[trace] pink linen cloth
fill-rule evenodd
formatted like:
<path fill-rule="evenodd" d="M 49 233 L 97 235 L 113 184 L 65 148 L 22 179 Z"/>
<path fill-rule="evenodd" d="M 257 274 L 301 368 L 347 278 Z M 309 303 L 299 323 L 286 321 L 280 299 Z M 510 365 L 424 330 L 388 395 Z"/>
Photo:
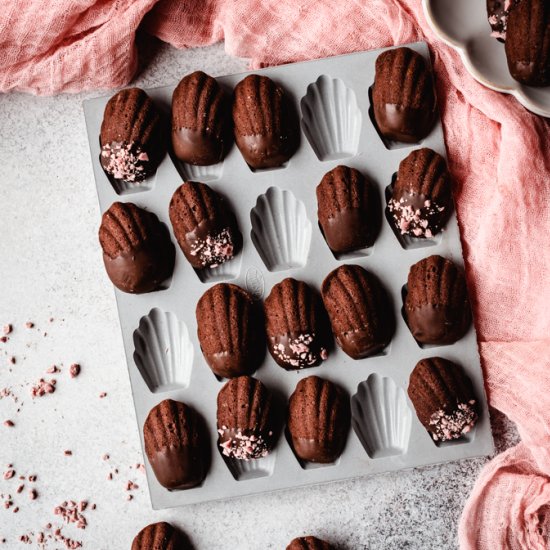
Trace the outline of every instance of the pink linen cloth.
<path fill-rule="evenodd" d="M 180 48 L 209 44 L 224 39 L 227 53 L 251 59 L 254 67 L 314 58 L 425 39 L 431 44 L 450 167 L 455 180 L 456 203 L 490 403 L 517 424 L 523 442 L 495 458 L 483 470 L 466 505 L 458 531 L 462 550 L 541 550 L 550 548 L 550 247 L 547 240 L 550 227 L 550 127 L 548 122 L 525 111 L 514 99 L 483 88 L 467 74 L 457 54 L 435 38 L 423 15 L 420 0 L 115 0 L 60 1 L 40 9 L 40 1 L 8 0 L 0 17 L 0 92 L 15 89 L 44 94 L 126 85 L 136 70 L 135 32 L 140 23 L 149 32 Z"/>

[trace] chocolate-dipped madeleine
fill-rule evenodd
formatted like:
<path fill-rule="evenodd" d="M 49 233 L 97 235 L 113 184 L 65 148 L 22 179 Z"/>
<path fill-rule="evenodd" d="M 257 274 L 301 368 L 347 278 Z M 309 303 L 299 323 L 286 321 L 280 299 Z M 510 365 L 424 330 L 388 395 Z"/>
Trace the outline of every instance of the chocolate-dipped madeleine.
<path fill-rule="evenodd" d="M 418 142 L 428 135 L 434 124 L 436 117 L 436 102 L 432 74 L 423 56 L 407 47 L 400 47 L 382 52 L 376 60 L 375 69 L 375 80 L 372 90 L 372 99 L 374 115 L 379 132 L 387 139 L 407 143 L 413 143 Z"/>
<path fill-rule="evenodd" d="M 318 219 L 326 241 L 331 250 L 336 253 L 345 253 L 371 246 L 374 242 L 376 226 L 376 200 L 373 189 L 358 170 L 345 166 L 340 165 L 325 174 L 316 189 L 318 208 Z"/>
<path fill-rule="evenodd" d="M 228 148 L 228 142 L 230 138 L 230 119 L 229 102 L 217 81 L 213 78 L 201 71 L 196 71 L 184 77 L 174 91 L 172 98 L 172 144 L 175 155 L 181 160 L 187 163 L 202 166 L 216 164 L 222 160 Z"/>
<path fill-rule="evenodd" d="M 419 238 L 431 238 L 441 231 L 448 220 L 452 210 L 452 202 L 451 179 L 444 158 L 432 150 L 427 148 L 412 151 L 400 164 L 393 186 L 392 196 L 387 205 L 388 217 L 399 233 Z"/>
<path fill-rule="evenodd" d="M 460 366 L 448 360 L 438 357 L 431 357 L 418 362 L 410 376 L 408 390 L 408 394 L 413 404 L 419 419 L 434 440 L 442 442 L 458 439 L 471 430 L 478 419 L 478 411 L 471 381 Z"/>
<path fill-rule="evenodd" d="M 350 413 L 349 398 L 338 385 L 313 375 L 299 381 L 289 400 L 288 420 L 287 425 L 292 442 L 292 446 L 297 456 L 306 461 L 321 463 L 331 463 L 336 461 L 342 452 L 348 435 L 350 420 Z"/>
<path fill-rule="evenodd" d="M 141 208 L 132 203 L 115 202 L 103 215 L 99 233 L 99 239 L 103 252 L 104 264 L 108 275 L 113 284 L 123 292 L 134 293 L 144 293 L 157 290 L 163 281 L 172 275 L 175 257 L 175 248 L 171 241 L 167 228 L 161 223 L 156 215 Z"/>
<path fill-rule="evenodd" d="M 180 531 L 167 522 L 158 522 L 146 526 L 137 534 L 133 541 L 131 550 L 191 550 L 189 545 L 186 539 Z"/>
<path fill-rule="evenodd" d="M 271 394 L 262 382 L 249 376 L 243 376 L 233 379 L 226 383 L 220 391 L 217 400 L 217 412 L 218 444 L 223 455 L 227 457 L 246 461 L 267 456 L 273 447 L 274 441 L 274 431 Z"/>
<path fill-rule="evenodd" d="M 254 169 L 277 167 L 285 163 L 295 152 L 299 143 L 299 123 L 288 98 L 282 88 L 266 76 L 249 75 L 235 86 L 232 112 L 233 116 L 235 140 L 238 147 L 246 162 Z"/>
<path fill-rule="evenodd" d="M 159 483 L 170 490 L 191 488 L 200 484 L 206 476 L 204 436 L 198 415 L 194 410 L 183 403 L 169 399 L 166 399 L 154 407 L 149 413 L 143 428 L 145 451 L 154 473 Z"/>
<path fill-rule="evenodd" d="M 203 355 L 206 361 L 214 373 L 219 376 L 229 378 L 251 373 L 255 371 L 261 362 L 265 348 L 265 341 L 263 333 L 263 322 L 259 310 L 254 303 L 251 296 L 243 289 L 236 285 L 227 283 L 219 283 L 207 290 L 198 301 L 196 308 L 196 315 L 198 330 L 198 337 Z"/>
<path fill-rule="evenodd" d="M 444 345 L 453 343 L 463 337 L 471 324 L 471 316 L 465 278 L 463 272 L 451 261 L 438 255 L 432 255 L 411 266 L 408 277 L 408 288 L 404 306 L 404 312 L 407 323 L 415 339 L 422 344 Z"/>
<path fill-rule="evenodd" d="M 196 182 L 184 182 L 173 194 L 169 208 L 169 215 L 174 233 L 182 251 L 189 262 L 195 269 L 213 268 L 232 259 L 239 251 L 242 245 L 242 236 L 238 229 L 236 219 L 229 206 L 220 195 L 205 184 Z"/>
<path fill-rule="evenodd" d="M 510 7 L 508 16 L 505 49 L 509 70 L 513 78 L 521 83 L 532 86 L 550 86 L 550 2 L 546 0 L 522 0 Z"/>
<path fill-rule="evenodd" d="M 315 366 L 327 358 L 327 336 L 326 318 L 320 298 L 306 283 L 291 278 L 287 278 L 274 286 L 264 303 L 265 324 L 266 328 L 268 349 L 277 364 L 286 369 L 291 370 L 300 369 Z"/>
<path fill-rule="evenodd" d="M 370 273 L 358 265 L 343 265 L 328 274 L 322 285 L 322 297 L 332 325 L 332 330 L 337 341 L 342 350 L 354 359 L 360 359 L 374 354 L 385 348 L 389 343 L 393 334 L 394 324 L 393 313 L 386 293 L 377 279 Z"/>
<path fill-rule="evenodd" d="M 105 108 L 101 129 L 100 138 L 101 151 L 100 160 L 103 169 L 110 177 L 123 182 L 138 184 L 154 173 L 166 153 L 166 141 L 164 137 L 164 126 L 160 113 L 151 99 L 144 91 L 138 88 L 128 88 L 120 91 L 109 100 Z"/>
<path fill-rule="evenodd" d="M 313 536 L 306 536 L 293 539 L 287 547 L 286 550 L 334 550 L 334 547 L 325 541 Z"/>

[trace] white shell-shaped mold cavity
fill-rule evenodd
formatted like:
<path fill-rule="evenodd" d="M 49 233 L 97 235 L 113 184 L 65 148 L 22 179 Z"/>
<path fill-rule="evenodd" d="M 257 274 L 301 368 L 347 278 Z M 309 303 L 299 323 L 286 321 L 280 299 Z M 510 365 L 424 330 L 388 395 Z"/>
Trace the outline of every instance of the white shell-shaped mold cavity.
<path fill-rule="evenodd" d="M 412 423 L 412 413 L 408 405 L 404 390 L 395 384 L 393 379 L 374 373 L 358 385 L 357 392 L 351 399 L 352 425 L 354 430 L 369 457 L 374 459 L 404 454 L 407 450 L 409 441 Z"/>
<path fill-rule="evenodd" d="M 135 330 L 133 336 L 135 349 L 134 354 L 134 361 L 151 392 L 155 393 L 184 388 L 189 386 L 194 353 L 187 326 L 177 318 L 173 312 L 165 312 L 158 308 L 154 308 L 146 315 L 140 319 L 139 327 Z"/>
<path fill-rule="evenodd" d="M 357 103 L 355 92 L 340 79 L 334 79 L 326 75 L 321 75 L 316 82 L 309 85 L 306 94 L 301 100 L 302 126 L 308 140 L 319 160 L 324 161 L 350 157 L 356 155 L 358 150 L 362 121 L 362 115 Z"/>
<path fill-rule="evenodd" d="M 217 180 L 221 178 L 223 170 L 223 162 L 207 166 L 196 166 L 178 161 L 178 169 L 183 178 L 187 181 L 209 182 Z"/>
<path fill-rule="evenodd" d="M 140 183 L 132 183 L 117 179 L 105 172 L 106 177 L 117 195 L 121 196 L 134 194 L 149 191 L 153 189 L 155 185 L 155 181 L 157 176 L 156 173 L 150 176 Z"/>
<path fill-rule="evenodd" d="M 266 457 L 248 460 L 249 461 L 231 458 L 221 455 L 226 465 L 233 477 L 237 481 L 243 481 L 272 476 L 275 466 L 276 450 L 272 450 Z"/>
<path fill-rule="evenodd" d="M 196 269 L 195 271 L 202 283 L 212 283 L 216 282 L 229 281 L 238 277 L 240 273 L 242 262 L 242 249 L 237 256 L 232 259 L 221 264 L 216 267 L 212 268 Z"/>
<path fill-rule="evenodd" d="M 287 269 L 303 267 L 307 262 L 312 232 L 312 226 L 307 216 L 304 203 L 297 199 L 291 191 L 281 189 L 277 187 L 270 187 L 265 194 L 259 196 L 256 204 L 251 213 L 251 221 L 252 225 L 251 236 L 254 245 L 266 267 L 270 271 L 279 271 Z"/>

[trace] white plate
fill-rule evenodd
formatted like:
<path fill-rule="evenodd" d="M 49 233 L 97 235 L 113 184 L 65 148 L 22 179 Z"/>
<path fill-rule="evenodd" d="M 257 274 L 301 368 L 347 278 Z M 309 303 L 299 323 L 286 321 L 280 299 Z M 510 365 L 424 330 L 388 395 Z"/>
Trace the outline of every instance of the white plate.
<path fill-rule="evenodd" d="M 436 35 L 459 53 L 467 70 L 475 79 L 488 88 L 504 93 L 513 95 L 524 107 L 536 114 L 550 118 L 550 86 L 541 88 L 526 86 L 514 80 L 509 72 L 503 43 L 490 36 L 491 30 L 488 20 L 485 0 L 423 0 L 424 13 Z"/>

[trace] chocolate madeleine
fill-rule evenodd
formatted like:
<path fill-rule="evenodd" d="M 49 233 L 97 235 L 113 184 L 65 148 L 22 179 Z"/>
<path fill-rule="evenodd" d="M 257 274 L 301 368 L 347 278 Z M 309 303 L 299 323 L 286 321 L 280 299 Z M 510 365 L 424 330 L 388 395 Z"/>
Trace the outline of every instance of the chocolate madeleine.
<path fill-rule="evenodd" d="M 439 233 L 445 225 L 448 220 L 452 210 L 451 179 L 444 158 L 429 148 L 424 148 L 411 152 L 400 164 L 396 179 L 393 185 L 392 196 L 387 205 L 387 214 L 397 231 L 403 235 L 407 235 L 419 238 L 430 238 Z"/>
<path fill-rule="evenodd" d="M 400 47 L 382 52 L 376 60 L 375 69 L 375 80 L 372 90 L 372 98 L 374 117 L 379 131 L 386 139 L 408 143 L 415 143 L 420 141 L 430 133 L 436 119 L 436 102 L 432 75 L 423 56 L 407 47 Z"/>
<path fill-rule="evenodd" d="M 289 400 L 288 420 L 287 424 L 292 442 L 292 446 L 297 456 L 303 460 L 318 463 L 331 463 L 336 461 L 343 451 L 350 425 L 350 411 L 349 398 L 338 385 L 313 375 L 301 380 Z"/>
<path fill-rule="evenodd" d="M 131 550 L 191 550 L 186 539 L 179 530 L 175 528 L 170 524 L 166 522 L 157 522 L 149 525 L 142 529 L 134 539 L 132 545 Z"/>
<path fill-rule="evenodd" d="M 411 266 L 408 278 L 408 288 L 404 306 L 404 314 L 410 330 L 416 340 L 423 344 L 445 345 L 453 343 L 463 337 L 470 325 L 471 319 L 470 307 L 464 274 L 453 262 L 438 255 L 432 255 Z"/>
<path fill-rule="evenodd" d="M 174 91 L 172 98 L 172 144 L 175 155 L 184 162 L 200 166 L 216 164 L 222 160 L 227 150 L 230 136 L 230 119 L 229 103 L 217 81 L 213 78 L 201 71 L 197 71 L 184 77 Z"/>
<path fill-rule="evenodd" d="M 340 165 L 325 174 L 316 190 L 318 206 L 318 219 L 326 241 L 331 250 L 336 253 L 344 253 L 368 247 L 374 243 L 376 224 L 375 216 L 376 210 L 376 199 L 372 188 L 358 170 L 345 166 Z"/>
<path fill-rule="evenodd" d="M 101 127 L 100 140 L 101 149 L 100 160 L 103 169 L 109 177 L 125 182 L 139 184 L 154 173 L 166 153 L 166 143 L 164 137 L 164 125 L 160 114 L 153 102 L 145 92 L 138 88 L 123 89 L 113 96 L 106 105 Z"/>
<path fill-rule="evenodd" d="M 233 112 L 234 131 L 236 143 L 246 162 L 254 169 L 277 167 L 285 163 L 295 152 L 299 143 L 299 124 L 295 113 L 282 87 L 276 84 L 268 77 L 256 75 L 249 75 L 235 86 L 232 112 Z"/>
<path fill-rule="evenodd" d="M 154 473 L 159 483 L 169 490 L 180 489 L 187 489 L 198 486 L 206 476 L 205 459 L 204 435 L 201 431 L 200 419 L 195 411 L 182 402 L 166 399 L 154 407 L 149 413 L 143 428 L 145 451 Z"/>
<path fill-rule="evenodd" d="M 243 376 L 233 379 L 226 383 L 219 393 L 217 400 L 217 412 L 218 444 L 223 455 L 227 457 L 246 461 L 267 456 L 273 447 L 274 441 L 274 430 L 272 412 L 272 396 L 268 389 L 257 379 L 247 376 Z"/>
<path fill-rule="evenodd" d="M 361 359 L 375 354 L 385 348 L 391 340 L 394 328 L 393 314 L 386 293 L 374 276 L 358 265 L 343 265 L 329 273 L 322 285 L 322 297 L 332 325 L 332 330 L 337 341 L 342 350 L 354 359 Z"/>
<path fill-rule="evenodd" d="M 431 357 L 418 362 L 410 376 L 408 394 L 413 404 L 419 419 L 434 440 L 443 442 L 457 439 L 472 430 L 478 418 L 477 406 L 471 382 L 461 367 L 448 360 L 437 357 Z"/>
<path fill-rule="evenodd" d="M 325 541 L 312 536 L 302 537 L 293 539 L 287 547 L 286 550 L 334 550 L 334 547 Z"/>
<path fill-rule="evenodd" d="M 233 213 L 222 197 L 205 184 L 194 182 L 184 182 L 175 192 L 172 197 L 169 208 L 169 215 L 174 233 L 182 251 L 189 262 L 195 269 L 214 268 L 232 259 L 239 251 L 242 245 L 242 237 L 238 229 L 236 219 Z"/>
<path fill-rule="evenodd" d="M 123 292 L 134 293 L 144 293 L 157 290 L 162 282 L 172 275 L 175 258 L 175 248 L 170 239 L 168 230 L 159 220 L 156 215 L 141 208 L 132 203 L 115 202 L 103 215 L 99 233 L 99 239 L 103 252 L 104 264 L 108 275 L 113 284 Z"/>
<path fill-rule="evenodd" d="M 505 49 L 509 69 L 513 78 L 521 83 L 532 86 L 550 86 L 550 3 L 546 0 L 522 0 L 510 8 L 508 19 L 508 24 L 506 36 Z"/>
<path fill-rule="evenodd" d="M 262 360 L 265 343 L 263 332 L 263 321 L 250 295 L 243 289 L 236 285 L 227 283 L 219 283 L 207 290 L 198 301 L 196 308 L 196 315 L 198 330 L 198 337 L 203 355 L 206 361 L 214 373 L 219 376 L 229 378 L 252 373 L 257 369 Z"/>
<path fill-rule="evenodd" d="M 274 360 L 282 367 L 288 370 L 300 369 L 315 366 L 327 358 L 327 345 L 325 341 L 327 336 L 326 318 L 320 298 L 306 283 L 291 278 L 287 278 L 274 286 L 264 303 L 265 322 L 268 348 Z"/>

